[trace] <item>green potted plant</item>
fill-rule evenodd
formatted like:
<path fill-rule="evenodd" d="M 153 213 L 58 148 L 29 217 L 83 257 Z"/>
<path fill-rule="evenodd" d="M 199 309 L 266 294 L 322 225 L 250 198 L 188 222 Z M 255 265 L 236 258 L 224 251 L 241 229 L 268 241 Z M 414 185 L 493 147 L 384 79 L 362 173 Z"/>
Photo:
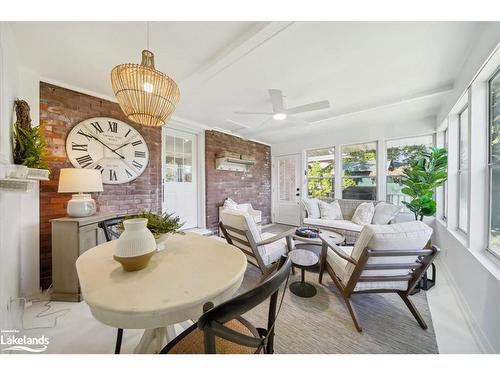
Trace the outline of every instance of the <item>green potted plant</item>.
<path fill-rule="evenodd" d="M 154 213 L 150 210 L 151 211 L 146 211 L 136 214 L 126 216 L 124 220 L 140 218 L 144 218 L 147 219 L 147 227 L 152 233 L 157 243 L 158 250 L 163 250 L 164 246 L 164 242 L 168 234 L 173 234 L 178 233 L 183 234 L 185 233 L 178 230 L 183 226 L 184 223 L 181 223 L 179 217 L 172 214 L 165 213 L 159 214 Z M 123 223 L 119 227 L 120 230 L 123 230 Z"/>
<path fill-rule="evenodd" d="M 15 164 L 24 166 L 31 169 L 28 173 L 28 177 L 40 179 L 48 179 L 49 169 L 47 162 L 44 159 L 46 151 L 46 141 L 42 130 L 39 126 L 33 127 L 31 123 L 29 104 L 23 100 L 17 99 L 15 103 L 16 121 L 13 126 L 13 158 Z"/>
<path fill-rule="evenodd" d="M 447 150 L 443 148 L 433 148 L 429 151 L 422 151 L 418 157 L 411 162 L 409 167 L 404 170 L 402 181 L 403 187 L 401 192 L 413 199 L 409 202 L 405 201 L 401 202 L 415 215 L 415 220 L 423 220 L 423 216 L 433 216 L 436 211 L 436 202 L 434 198 L 434 192 L 435 188 L 442 186 L 447 179 Z"/>

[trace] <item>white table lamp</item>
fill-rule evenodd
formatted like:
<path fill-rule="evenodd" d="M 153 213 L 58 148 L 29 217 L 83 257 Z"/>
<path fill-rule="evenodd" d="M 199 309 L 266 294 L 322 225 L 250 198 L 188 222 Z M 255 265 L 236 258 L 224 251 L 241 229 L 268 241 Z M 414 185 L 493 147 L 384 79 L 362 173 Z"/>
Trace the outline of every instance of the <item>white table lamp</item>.
<path fill-rule="evenodd" d="M 91 169 L 71 168 L 64 168 L 60 170 L 58 190 L 59 193 L 79 193 L 72 195 L 72 199 L 68 202 L 67 209 L 67 214 L 72 217 L 86 217 L 95 214 L 96 210 L 96 204 L 89 194 L 82 194 L 84 193 L 99 192 L 103 191 L 102 177 L 100 171 Z"/>

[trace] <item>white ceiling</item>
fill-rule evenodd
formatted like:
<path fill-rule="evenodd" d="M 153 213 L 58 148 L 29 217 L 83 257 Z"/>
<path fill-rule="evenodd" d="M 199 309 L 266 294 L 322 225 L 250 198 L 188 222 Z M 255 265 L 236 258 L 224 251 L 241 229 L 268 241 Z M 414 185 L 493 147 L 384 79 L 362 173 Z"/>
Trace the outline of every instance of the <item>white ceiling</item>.
<path fill-rule="evenodd" d="M 150 48 L 155 54 L 156 67 L 180 83 L 181 101 L 174 116 L 212 127 L 220 128 L 270 143 L 279 143 L 304 132 L 304 126 L 286 120 L 278 122 L 265 116 L 237 115 L 232 111 L 271 111 L 267 90 L 273 88 L 282 89 L 289 107 L 326 99 L 332 104 L 330 109 L 295 116 L 309 123 L 308 133 L 377 117 L 376 122 L 383 122 L 385 118 L 405 124 L 410 119 L 430 118 L 436 115 L 442 102 L 449 93 L 471 46 L 481 27 L 480 23 L 468 22 L 179 22 L 152 22 L 150 26 Z M 146 24 L 142 22 L 45 22 L 11 22 L 22 64 L 38 72 L 43 77 L 111 97 L 110 71 L 116 64 L 140 61 L 140 51 L 146 47 Z"/>

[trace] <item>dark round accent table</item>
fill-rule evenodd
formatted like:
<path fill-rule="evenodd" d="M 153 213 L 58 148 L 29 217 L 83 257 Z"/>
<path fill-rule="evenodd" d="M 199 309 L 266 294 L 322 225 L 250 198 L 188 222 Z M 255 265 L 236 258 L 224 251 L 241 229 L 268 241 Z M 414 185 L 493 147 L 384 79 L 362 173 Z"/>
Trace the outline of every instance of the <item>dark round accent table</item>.
<path fill-rule="evenodd" d="M 292 293 L 300 297 L 309 298 L 314 296 L 317 292 L 316 288 L 311 284 L 305 281 L 305 270 L 314 266 L 317 265 L 319 259 L 317 255 L 310 251 L 302 249 L 296 249 L 289 252 L 289 256 L 292 262 L 293 266 L 295 266 L 301 270 L 301 281 L 293 282 L 289 287 Z"/>

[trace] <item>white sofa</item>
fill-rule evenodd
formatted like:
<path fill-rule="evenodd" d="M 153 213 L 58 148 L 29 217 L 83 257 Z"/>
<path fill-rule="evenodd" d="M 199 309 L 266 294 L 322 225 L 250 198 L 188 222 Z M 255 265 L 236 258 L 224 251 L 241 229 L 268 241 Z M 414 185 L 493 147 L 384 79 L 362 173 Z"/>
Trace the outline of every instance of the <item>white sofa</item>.
<path fill-rule="evenodd" d="M 381 201 L 354 200 L 348 199 L 338 199 L 337 201 L 339 204 L 342 215 L 342 219 L 326 219 L 316 215 L 311 215 L 307 208 L 307 199 L 311 204 L 313 200 L 320 201 L 316 198 L 308 199 L 303 197 L 302 202 L 303 213 L 301 225 L 331 230 L 341 234 L 345 237 L 345 244 L 351 244 L 355 243 L 363 227 L 363 225 L 356 224 L 351 220 L 357 208 L 361 203 L 372 202 L 375 206 L 375 210 L 377 210 L 377 206 Z M 389 222 L 377 224 L 390 224 L 394 218 L 390 218 Z M 395 207 L 394 211 L 399 211 L 398 206 L 390 205 Z"/>

